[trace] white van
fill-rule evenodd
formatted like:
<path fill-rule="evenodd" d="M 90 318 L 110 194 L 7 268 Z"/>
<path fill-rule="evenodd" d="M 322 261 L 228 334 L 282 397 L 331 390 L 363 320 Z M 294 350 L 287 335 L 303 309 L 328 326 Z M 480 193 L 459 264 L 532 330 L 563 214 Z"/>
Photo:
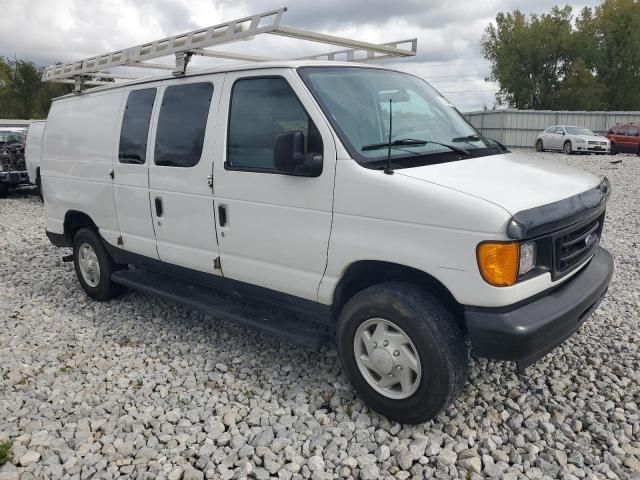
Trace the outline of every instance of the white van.
<path fill-rule="evenodd" d="M 54 246 L 73 247 L 73 259 L 80 284 L 94 300 L 108 300 L 128 286 L 300 342 L 315 344 L 335 337 L 344 372 L 370 407 L 400 422 L 413 423 L 431 418 L 452 402 L 466 381 L 468 359 L 467 338 L 476 356 L 516 361 L 521 369 L 543 356 L 577 330 L 604 297 L 614 268 L 611 256 L 599 243 L 610 187 L 608 181 L 577 169 L 514 152 L 479 134 L 452 105 L 422 79 L 399 71 L 345 62 L 291 61 L 227 67 L 101 87 L 55 100 L 46 123 L 41 171 L 47 214 L 47 234 Z"/>
<path fill-rule="evenodd" d="M 40 187 L 41 183 L 40 172 L 40 166 L 42 147 L 42 142 L 46 121 L 33 121 L 29 126 L 27 133 L 25 147 L 25 161 L 30 183 Z"/>

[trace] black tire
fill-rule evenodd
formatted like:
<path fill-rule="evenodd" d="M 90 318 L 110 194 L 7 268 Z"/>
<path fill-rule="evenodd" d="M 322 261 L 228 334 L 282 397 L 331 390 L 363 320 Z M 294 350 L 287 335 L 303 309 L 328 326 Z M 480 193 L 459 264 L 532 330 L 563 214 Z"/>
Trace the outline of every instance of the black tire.
<path fill-rule="evenodd" d="M 75 234 L 73 242 L 73 253 L 75 272 L 82 287 L 89 297 L 95 300 L 102 301 L 108 300 L 115 297 L 125 291 L 124 287 L 111 281 L 111 273 L 124 267 L 116 264 L 105 249 L 99 236 L 94 229 L 88 228 L 82 228 Z M 87 244 L 92 248 L 96 255 L 100 270 L 99 279 L 96 286 L 89 285 L 82 274 L 79 263 L 79 252 L 80 248 L 83 244 Z"/>
<path fill-rule="evenodd" d="M 542 139 L 538 139 L 535 146 L 537 152 L 545 152 L 544 147 Z"/>
<path fill-rule="evenodd" d="M 345 373 L 360 396 L 372 409 L 395 421 L 408 424 L 420 423 L 433 418 L 454 401 L 466 382 L 468 371 L 468 352 L 463 335 L 450 312 L 432 295 L 413 285 L 397 282 L 389 282 L 370 287 L 358 293 L 347 302 L 340 313 L 337 328 L 337 346 Z M 428 366 L 423 372 L 417 390 L 410 397 L 403 399 L 391 399 L 375 390 L 363 376 L 355 360 L 354 340 L 358 327 L 366 320 L 377 317 L 390 321 L 402 329 L 414 344 L 422 365 Z"/>
<path fill-rule="evenodd" d="M 615 155 L 619 152 L 618 151 L 614 143 L 612 142 L 610 146 L 610 153 L 611 155 Z"/>
<path fill-rule="evenodd" d="M 567 140 L 563 145 L 563 152 L 568 155 L 570 155 L 572 152 L 572 148 L 571 141 Z"/>
<path fill-rule="evenodd" d="M 9 187 L 8 184 L 0 182 L 0 198 L 5 198 L 8 194 Z"/>

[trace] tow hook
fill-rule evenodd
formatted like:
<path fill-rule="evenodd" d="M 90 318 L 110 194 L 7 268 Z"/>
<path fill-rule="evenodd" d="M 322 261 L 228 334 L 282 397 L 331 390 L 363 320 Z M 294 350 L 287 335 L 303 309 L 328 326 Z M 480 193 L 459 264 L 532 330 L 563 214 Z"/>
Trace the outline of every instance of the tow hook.
<path fill-rule="evenodd" d="M 63 262 L 68 263 L 73 261 L 73 254 L 68 254 L 70 255 L 63 256 L 62 259 Z"/>

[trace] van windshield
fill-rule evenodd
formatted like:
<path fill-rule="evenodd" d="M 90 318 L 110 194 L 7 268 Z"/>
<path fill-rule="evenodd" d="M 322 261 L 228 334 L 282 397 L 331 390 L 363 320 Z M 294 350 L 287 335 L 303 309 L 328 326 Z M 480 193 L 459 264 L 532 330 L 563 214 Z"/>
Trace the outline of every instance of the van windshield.
<path fill-rule="evenodd" d="M 387 149 L 379 145 L 389 143 L 389 131 L 390 103 L 392 112 L 392 158 L 395 169 L 494 154 L 504 151 L 495 142 L 481 136 L 446 99 L 421 78 L 395 71 L 360 67 L 300 67 L 298 72 L 316 99 L 352 157 L 364 166 L 371 168 L 382 168 L 387 157 Z M 467 155 L 461 155 L 461 149 L 465 150 Z"/>

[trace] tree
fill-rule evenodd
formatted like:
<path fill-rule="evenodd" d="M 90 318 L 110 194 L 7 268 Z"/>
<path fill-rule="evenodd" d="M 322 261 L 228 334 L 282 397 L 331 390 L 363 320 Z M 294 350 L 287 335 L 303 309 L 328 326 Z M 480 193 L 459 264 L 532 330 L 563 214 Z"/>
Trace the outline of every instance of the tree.
<path fill-rule="evenodd" d="M 633 0 L 606 0 L 593 10 L 584 8 L 576 21 L 577 31 L 581 47 L 580 53 L 589 68 L 596 72 L 603 85 L 607 85 L 607 106 L 613 110 L 640 110 L 640 44 L 640 4 Z"/>
<path fill-rule="evenodd" d="M 593 73 L 587 67 L 583 59 L 580 58 L 573 63 L 562 82 L 554 103 L 554 108 L 561 110 L 601 110 L 606 109 L 607 103 L 607 90 Z"/>
<path fill-rule="evenodd" d="M 526 16 L 517 10 L 511 13 L 499 13 L 496 18 L 496 23 L 488 26 L 482 39 L 483 54 L 491 63 L 491 74 L 489 79 L 499 83 L 498 101 L 519 108 L 548 108 L 552 105 L 554 95 L 558 88 L 559 80 L 566 72 L 571 60 L 571 53 L 567 46 L 571 40 L 571 7 L 567 6 L 562 9 L 555 6 L 549 14 Z"/>
<path fill-rule="evenodd" d="M 41 81 L 42 69 L 38 69 L 32 62 L 21 60 L 8 61 L 0 56 L 0 118 L 19 118 L 23 119 L 40 118 L 46 118 L 52 98 L 65 95 L 73 89 L 67 85 L 46 83 Z"/>
<path fill-rule="evenodd" d="M 517 10 L 510 13 L 499 13 L 495 21 L 486 28 L 482 41 L 483 54 L 491 63 L 491 73 L 488 79 L 499 82 L 498 102 L 517 108 L 552 109 L 597 109 L 640 110 L 640 17 L 640 4 L 635 0 L 604 0 L 602 4 L 594 9 L 584 8 L 573 23 L 571 7 L 554 8 L 547 14 L 526 16 Z"/>

